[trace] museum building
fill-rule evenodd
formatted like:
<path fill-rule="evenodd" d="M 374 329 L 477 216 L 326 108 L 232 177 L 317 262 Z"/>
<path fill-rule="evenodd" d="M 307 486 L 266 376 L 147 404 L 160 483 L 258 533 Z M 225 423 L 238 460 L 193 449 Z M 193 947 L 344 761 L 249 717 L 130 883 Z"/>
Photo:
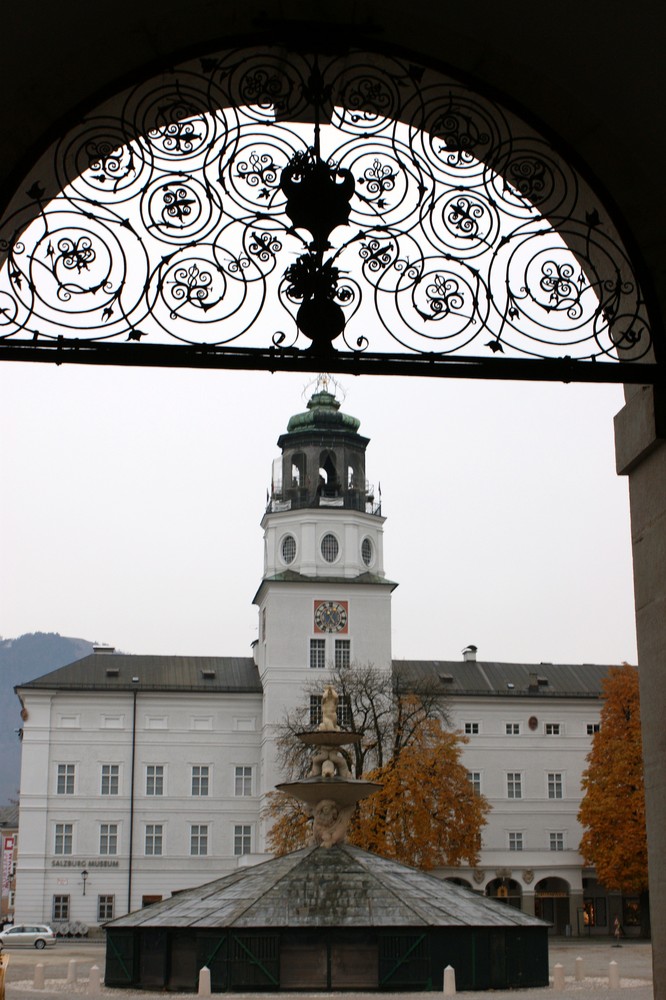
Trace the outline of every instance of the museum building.
<path fill-rule="evenodd" d="M 283 778 L 277 763 L 275 732 L 287 712 L 303 704 L 315 725 L 320 707 L 310 690 L 314 678 L 326 679 L 328 667 L 370 663 L 401 676 L 401 684 L 438 686 L 452 727 L 468 737 L 462 754 L 472 783 L 491 805 L 478 867 L 440 870 L 437 874 L 549 921 L 558 934 L 608 934 L 617 914 L 628 932 L 639 924 L 638 901 L 604 892 L 579 856 L 581 777 L 599 719 L 601 685 L 608 666 L 498 663 L 478 660 L 476 647 L 468 645 L 459 661 L 392 660 L 391 647 L 391 594 L 397 585 L 384 574 L 382 505 L 366 480 L 366 439 L 324 382 L 279 438 L 280 457 L 274 462 L 270 498 L 262 520 L 265 568 L 255 598 L 259 635 L 250 657 L 151 656 L 118 654 L 108 647 L 16 688 L 24 712 L 20 806 L 21 847 L 16 880 L 16 919 L 46 920 L 64 932 L 74 924 L 92 927 L 266 859 L 265 797 Z"/>

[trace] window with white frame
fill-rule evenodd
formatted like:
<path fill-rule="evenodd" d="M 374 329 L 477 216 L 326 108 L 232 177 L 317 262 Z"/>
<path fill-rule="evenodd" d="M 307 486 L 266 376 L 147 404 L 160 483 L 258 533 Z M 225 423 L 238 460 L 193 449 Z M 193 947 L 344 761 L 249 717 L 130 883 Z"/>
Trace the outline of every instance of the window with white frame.
<path fill-rule="evenodd" d="M 342 669 L 350 666 L 351 658 L 351 643 L 349 639 L 336 639 L 334 649 L 334 660 L 336 669 Z"/>
<path fill-rule="evenodd" d="M 505 723 L 505 735 L 520 735 L 520 724 L 515 722 Z"/>
<path fill-rule="evenodd" d="M 163 824 L 147 824 L 145 828 L 145 847 L 144 852 L 146 856 L 155 856 L 162 855 L 163 851 Z"/>
<path fill-rule="evenodd" d="M 522 851 L 524 846 L 523 833 L 521 832 L 508 832 L 508 847 L 511 852 Z"/>
<path fill-rule="evenodd" d="M 563 799 L 563 775 L 559 772 L 547 772 L 547 793 L 549 799 Z"/>
<path fill-rule="evenodd" d="M 479 734 L 480 728 L 479 722 L 464 722 L 464 734 L 469 735 Z"/>
<path fill-rule="evenodd" d="M 59 764 L 57 767 L 57 776 L 56 793 L 59 795 L 73 795 L 75 790 L 75 778 L 76 764 Z"/>
<path fill-rule="evenodd" d="M 325 639 L 310 639 L 310 654 L 309 665 L 311 669 L 324 669 L 326 665 L 326 646 Z"/>
<path fill-rule="evenodd" d="M 479 795 L 481 794 L 481 773 L 477 771 L 468 771 L 467 774 L 468 779 L 472 787 L 474 794 Z"/>
<path fill-rule="evenodd" d="M 204 824 L 193 824 L 190 829 L 190 856 L 204 856 L 208 854 L 208 825 Z"/>
<path fill-rule="evenodd" d="M 588 723 L 586 727 L 586 731 L 587 735 L 594 735 L 600 731 L 600 723 Z"/>
<path fill-rule="evenodd" d="M 234 794 L 237 796 L 247 797 L 252 795 L 252 773 L 253 771 L 252 766 L 241 765 L 235 767 L 234 780 Z"/>
<path fill-rule="evenodd" d="M 251 825 L 234 825 L 234 856 L 240 856 L 251 853 Z"/>
<path fill-rule="evenodd" d="M 322 695 L 311 695 L 309 701 L 309 706 L 310 726 L 316 726 L 320 724 L 322 720 Z"/>
<path fill-rule="evenodd" d="M 56 823 L 54 833 L 54 853 L 57 855 L 72 855 L 73 831 L 73 824 L 69 823 Z"/>
<path fill-rule="evenodd" d="M 97 918 L 99 922 L 107 921 L 113 919 L 115 906 L 115 899 L 114 895 L 106 895 L 98 895 Z"/>
<path fill-rule="evenodd" d="M 116 855 L 118 852 L 118 825 L 115 823 L 102 823 L 100 826 L 100 842 L 99 851 L 100 855 Z"/>
<path fill-rule="evenodd" d="M 101 767 L 101 795 L 119 795 L 119 764 L 103 764 Z"/>
<path fill-rule="evenodd" d="M 561 723 L 545 723 L 544 729 L 545 735 L 549 735 L 552 736 L 557 735 L 561 735 Z"/>
<path fill-rule="evenodd" d="M 146 770 L 146 796 L 162 796 L 164 792 L 164 765 L 147 765 Z"/>
<path fill-rule="evenodd" d="M 553 851 L 564 851 L 564 832 L 551 832 L 549 836 L 550 850 Z"/>
<path fill-rule="evenodd" d="M 347 697 L 341 697 L 338 702 L 337 711 L 337 723 L 341 729 L 348 729 L 352 723 L 351 700 Z"/>
<path fill-rule="evenodd" d="M 192 796 L 209 796 L 209 765 L 192 765 L 191 786 L 191 792 Z"/>
<path fill-rule="evenodd" d="M 518 772 L 507 772 L 507 797 L 510 799 L 518 799 L 522 798 L 522 773 Z"/>
<path fill-rule="evenodd" d="M 52 919 L 55 921 L 65 920 L 69 919 L 70 907 L 70 896 L 66 894 L 57 894 L 53 896 L 52 903 Z"/>

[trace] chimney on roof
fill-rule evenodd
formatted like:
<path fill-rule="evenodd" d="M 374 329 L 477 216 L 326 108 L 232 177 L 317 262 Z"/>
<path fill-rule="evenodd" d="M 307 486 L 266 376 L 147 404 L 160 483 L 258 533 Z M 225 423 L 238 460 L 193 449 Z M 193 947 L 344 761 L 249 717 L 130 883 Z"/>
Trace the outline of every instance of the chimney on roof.
<path fill-rule="evenodd" d="M 536 672 L 530 672 L 529 675 L 528 686 L 528 690 L 531 692 L 538 691 L 539 687 L 538 680 L 538 676 Z"/>
<path fill-rule="evenodd" d="M 93 644 L 93 654 L 106 653 L 115 653 L 115 647 L 99 644 Z"/>
<path fill-rule="evenodd" d="M 477 657 L 477 646 L 470 644 L 462 650 L 463 660 L 467 662 L 472 662 L 476 661 Z"/>

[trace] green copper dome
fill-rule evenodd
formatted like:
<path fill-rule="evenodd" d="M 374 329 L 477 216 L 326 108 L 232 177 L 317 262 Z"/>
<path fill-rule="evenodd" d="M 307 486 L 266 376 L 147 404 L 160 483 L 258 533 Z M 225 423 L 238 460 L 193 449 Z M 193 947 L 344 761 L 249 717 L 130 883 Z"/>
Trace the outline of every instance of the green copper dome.
<path fill-rule="evenodd" d="M 327 391 L 318 391 L 313 394 L 307 405 L 309 411 L 292 416 L 288 422 L 287 433 L 293 433 L 323 429 L 328 430 L 342 430 L 356 433 L 360 426 L 360 420 L 352 416 L 340 412 L 340 405 L 335 396 Z"/>

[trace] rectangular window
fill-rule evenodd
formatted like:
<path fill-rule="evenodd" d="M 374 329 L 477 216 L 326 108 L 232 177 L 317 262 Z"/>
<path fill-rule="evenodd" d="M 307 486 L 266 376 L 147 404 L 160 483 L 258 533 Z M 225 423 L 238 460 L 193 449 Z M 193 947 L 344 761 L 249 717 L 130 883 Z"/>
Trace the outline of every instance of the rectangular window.
<path fill-rule="evenodd" d="M 65 920 L 69 919 L 70 905 L 70 899 L 69 895 L 59 895 L 53 895 L 52 906 L 52 919 L 55 921 Z"/>
<path fill-rule="evenodd" d="M 57 786 L 56 790 L 58 795 L 74 795 L 75 773 L 75 764 L 59 764 L 57 768 Z"/>
<path fill-rule="evenodd" d="M 523 851 L 523 832 L 509 832 L 508 837 L 508 841 L 509 851 Z"/>
<path fill-rule="evenodd" d="M 98 897 L 97 918 L 99 922 L 110 920 L 114 918 L 114 905 L 115 899 L 114 895 L 99 895 Z"/>
<path fill-rule="evenodd" d="M 263 607 L 261 614 L 261 641 L 266 642 L 267 635 L 266 622 L 266 607 Z"/>
<path fill-rule="evenodd" d="M 310 726 L 316 726 L 320 724 L 322 720 L 322 696 L 318 695 L 310 695 Z"/>
<path fill-rule="evenodd" d="M 206 765 L 196 765 L 192 767 L 191 794 L 194 796 L 208 796 L 209 792 L 209 767 Z"/>
<path fill-rule="evenodd" d="M 326 646 L 325 639 L 310 639 L 310 660 L 309 665 L 311 669 L 325 669 L 325 658 Z"/>
<path fill-rule="evenodd" d="M 147 824 L 145 830 L 145 856 L 155 856 L 162 855 L 163 841 L 163 824 Z"/>
<path fill-rule="evenodd" d="M 234 856 L 240 856 L 251 853 L 251 825 L 236 825 L 234 828 Z"/>
<path fill-rule="evenodd" d="M 464 726 L 464 730 L 465 734 L 470 735 L 475 734 L 479 734 L 479 722 L 465 722 Z"/>
<path fill-rule="evenodd" d="M 208 854 L 208 825 L 191 825 L 190 832 L 190 856 L 203 856 Z"/>
<path fill-rule="evenodd" d="M 349 698 L 340 698 L 337 708 L 337 723 L 342 729 L 346 729 L 350 728 L 352 721 L 351 704 Z"/>
<path fill-rule="evenodd" d="M 520 723 L 505 723 L 505 731 L 506 735 L 520 735 Z"/>
<path fill-rule="evenodd" d="M 545 735 L 561 735 L 561 723 L 546 723 L 544 729 L 545 727 Z"/>
<path fill-rule="evenodd" d="M 549 836 L 550 842 L 550 851 L 564 851 L 564 834 L 561 832 L 551 832 Z"/>
<path fill-rule="evenodd" d="M 507 797 L 510 799 L 518 799 L 522 798 L 522 774 L 519 772 L 509 772 L 507 775 Z"/>
<path fill-rule="evenodd" d="M 551 772 L 547 774 L 547 791 L 549 799 L 563 799 L 563 774 Z"/>
<path fill-rule="evenodd" d="M 118 842 L 118 825 L 114 823 L 102 823 L 100 826 L 100 855 L 115 855 L 119 852 L 117 850 Z"/>
<path fill-rule="evenodd" d="M 163 765 L 147 765 L 146 772 L 146 795 L 151 796 L 162 796 L 164 789 L 164 769 Z"/>
<path fill-rule="evenodd" d="M 235 775 L 234 794 L 237 796 L 252 796 L 252 766 L 235 766 Z"/>
<path fill-rule="evenodd" d="M 351 641 L 348 639 L 336 639 L 334 648 L 335 664 L 336 669 L 346 668 L 350 666 L 351 658 Z"/>
<path fill-rule="evenodd" d="M 477 771 L 471 771 L 467 772 L 467 776 L 472 786 L 473 792 L 478 795 L 482 794 L 481 793 L 481 773 Z"/>
<path fill-rule="evenodd" d="M 72 855 L 73 828 L 73 824 L 69 823 L 55 823 L 55 834 L 54 853 L 57 855 Z"/>
<path fill-rule="evenodd" d="M 101 766 L 101 795 L 119 795 L 119 765 L 115 764 L 107 764 Z"/>
<path fill-rule="evenodd" d="M 593 735 L 600 731 L 600 723 L 587 723 L 586 729 L 587 735 Z"/>

